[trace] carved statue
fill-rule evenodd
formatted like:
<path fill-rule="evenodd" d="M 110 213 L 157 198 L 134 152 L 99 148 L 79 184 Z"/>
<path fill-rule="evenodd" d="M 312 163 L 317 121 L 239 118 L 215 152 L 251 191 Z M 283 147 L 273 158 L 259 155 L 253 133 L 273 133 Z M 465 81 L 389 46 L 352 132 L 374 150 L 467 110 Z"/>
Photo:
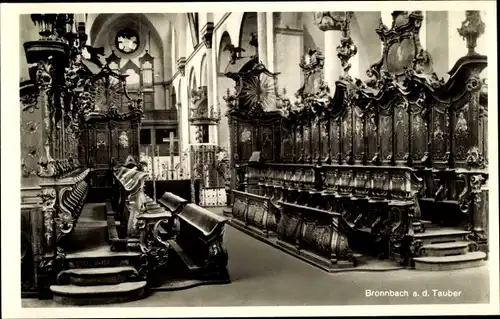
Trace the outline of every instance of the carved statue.
<path fill-rule="evenodd" d="M 95 48 L 91 46 L 86 45 L 84 46 L 90 56 L 89 60 L 97 65 L 97 66 L 102 67 L 102 61 L 101 63 L 100 57 L 104 55 L 104 47 Z"/>
<path fill-rule="evenodd" d="M 239 59 L 241 59 L 241 52 L 245 52 L 245 50 L 243 48 L 239 47 L 235 47 L 233 44 L 229 43 L 224 47 L 223 51 L 230 51 L 230 63 L 233 64 Z"/>

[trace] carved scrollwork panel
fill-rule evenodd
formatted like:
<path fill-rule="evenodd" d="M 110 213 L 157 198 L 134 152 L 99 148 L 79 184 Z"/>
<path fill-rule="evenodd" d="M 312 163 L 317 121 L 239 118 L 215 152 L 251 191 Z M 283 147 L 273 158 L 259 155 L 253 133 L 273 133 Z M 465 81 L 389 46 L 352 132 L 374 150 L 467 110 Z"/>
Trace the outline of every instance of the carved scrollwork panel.
<path fill-rule="evenodd" d="M 304 125 L 303 130 L 303 144 L 304 154 L 305 158 L 309 158 L 312 156 L 311 141 L 311 127 L 308 125 Z"/>
<path fill-rule="evenodd" d="M 469 138 L 471 133 L 470 120 L 470 105 L 467 103 L 462 109 L 454 113 L 454 126 L 452 129 L 455 142 L 455 156 L 456 160 L 465 160 L 467 156 L 467 152 L 470 146 L 469 142 Z"/>
<path fill-rule="evenodd" d="M 288 214 L 284 213 L 286 214 L 282 214 L 281 220 L 279 225 L 278 228 L 278 233 L 282 239 L 286 240 L 287 238 L 289 242 L 291 239 L 292 241 L 290 242 L 296 243 L 293 241 L 298 235 L 298 229 L 300 223 L 299 219 L 295 216 Z"/>
<path fill-rule="evenodd" d="M 352 150 L 352 143 L 353 129 L 352 108 L 348 107 L 344 116 L 342 120 L 342 124 L 341 128 L 342 132 L 342 154 L 346 155 L 350 153 Z"/>
<path fill-rule="evenodd" d="M 379 147 L 378 143 L 379 137 L 379 132 L 378 127 L 379 123 L 377 123 L 377 117 L 375 116 L 367 116 L 366 123 L 366 140 L 368 153 L 367 154 L 367 158 L 369 159 L 373 159 L 377 153 L 380 157 L 379 151 Z"/>
<path fill-rule="evenodd" d="M 272 127 L 268 126 L 263 126 L 262 131 L 261 146 L 262 144 L 262 151 L 261 155 L 264 159 L 269 160 L 273 160 L 274 141 L 274 135 L 273 137 Z"/>
<path fill-rule="evenodd" d="M 404 106 L 400 105 L 394 108 L 394 113 L 395 129 L 394 136 L 396 139 L 396 147 L 395 154 L 396 160 L 404 160 L 405 155 L 409 153 L 408 145 L 409 125 L 409 120 L 408 113 Z"/>
<path fill-rule="evenodd" d="M 302 129 L 299 127 L 297 127 L 296 130 L 296 135 L 295 133 L 296 140 L 295 144 L 296 146 L 295 150 L 295 154 L 297 158 L 301 158 L 304 148 L 304 142 Z"/>
<path fill-rule="evenodd" d="M 244 220 L 245 216 L 246 207 L 246 203 L 245 200 L 239 197 L 236 197 L 234 200 L 232 213 L 233 213 L 234 216 L 241 220 Z"/>
<path fill-rule="evenodd" d="M 425 121 L 419 113 L 411 114 L 412 118 L 412 131 L 411 129 L 412 134 L 411 139 L 412 137 L 412 146 L 411 155 L 415 161 L 419 161 L 424 155 L 427 149 L 427 132 L 428 128 Z"/>
<path fill-rule="evenodd" d="M 331 253 L 330 242 L 332 235 L 332 228 L 327 225 L 315 225 L 310 232 L 310 236 L 311 242 L 316 248 L 320 252 L 328 256 Z"/>
<path fill-rule="evenodd" d="M 48 253 L 52 252 L 54 241 L 54 218 L 56 199 L 56 190 L 53 188 L 43 188 L 41 192 L 40 196 L 42 200 L 42 211 L 44 223 L 44 234 L 45 244 L 44 250 Z"/>
<path fill-rule="evenodd" d="M 442 160 L 446 152 L 447 143 L 448 139 L 447 121 L 447 114 L 437 108 L 433 108 L 432 112 L 431 135 L 431 141 L 432 139 L 431 148 L 431 152 L 434 160 Z"/>
<path fill-rule="evenodd" d="M 365 143 L 364 138 L 364 119 L 363 114 L 359 113 L 355 108 L 353 113 L 354 121 L 354 139 L 353 137 L 354 143 L 353 151 L 354 153 L 354 159 L 358 161 L 361 161 L 363 157 Z"/>

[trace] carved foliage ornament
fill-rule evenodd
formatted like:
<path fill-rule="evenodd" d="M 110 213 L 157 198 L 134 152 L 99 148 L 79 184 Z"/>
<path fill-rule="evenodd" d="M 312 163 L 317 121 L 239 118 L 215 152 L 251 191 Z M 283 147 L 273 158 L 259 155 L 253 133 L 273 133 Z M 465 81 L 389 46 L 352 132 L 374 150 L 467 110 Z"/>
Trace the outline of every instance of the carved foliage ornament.
<path fill-rule="evenodd" d="M 479 11 L 466 11 L 465 16 L 466 20 L 462 22 L 461 28 L 456 29 L 461 37 L 466 40 L 468 50 L 468 55 L 473 55 L 478 54 L 474 51 L 477 45 L 477 40 L 485 31 L 485 25 L 481 18 Z"/>
<path fill-rule="evenodd" d="M 53 228 L 54 222 L 53 218 L 54 208 L 56 200 L 56 190 L 52 188 L 43 188 L 41 192 L 40 196 L 42 200 L 42 209 L 45 229 L 44 234 L 45 240 L 48 247 L 52 246 L 53 236 Z"/>
<path fill-rule="evenodd" d="M 346 20 L 347 16 L 346 12 L 314 12 L 314 19 L 316 23 L 321 31 L 337 30 L 341 30 L 342 27 Z"/>
<path fill-rule="evenodd" d="M 357 48 L 352 39 L 350 35 L 350 23 L 354 13 L 352 12 L 346 12 L 345 19 L 342 24 L 341 28 L 342 32 L 341 41 L 340 45 L 337 48 L 337 57 L 340 59 L 344 74 L 340 79 L 348 78 L 348 72 L 351 68 L 351 64 L 347 61 L 350 59 L 357 53 Z"/>

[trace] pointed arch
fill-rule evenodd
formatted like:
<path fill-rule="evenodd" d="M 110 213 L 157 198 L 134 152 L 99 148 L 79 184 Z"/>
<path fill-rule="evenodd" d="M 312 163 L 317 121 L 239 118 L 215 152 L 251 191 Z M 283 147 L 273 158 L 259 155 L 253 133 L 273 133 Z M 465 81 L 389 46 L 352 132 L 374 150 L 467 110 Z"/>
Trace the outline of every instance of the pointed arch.
<path fill-rule="evenodd" d="M 198 88 L 197 83 L 195 70 L 194 66 L 193 66 L 190 71 L 189 82 L 188 91 L 188 95 L 190 99 L 191 96 L 191 90 L 196 89 Z"/>
<path fill-rule="evenodd" d="M 149 49 L 149 41 L 157 47 L 157 52 L 153 53 L 151 48 L 150 53 L 158 57 L 163 56 L 164 43 L 157 29 L 145 13 L 130 13 L 126 14 L 99 14 L 94 21 L 90 31 L 92 43 L 91 44 L 95 46 L 107 46 L 114 43 L 114 37 L 118 31 L 126 27 L 136 30 L 139 34 L 139 38 L 144 39 L 139 42 L 139 47 L 137 50 L 135 55 L 142 54 L 142 50 Z M 132 58 L 133 54 L 129 56 Z"/>
<path fill-rule="evenodd" d="M 207 57 L 206 52 L 202 57 L 200 67 L 200 86 L 207 86 L 208 81 L 207 66 Z"/>
<path fill-rule="evenodd" d="M 230 52 L 228 51 L 224 51 L 225 46 L 228 44 L 232 43 L 231 38 L 228 32 L 226 30 L 222 35 L 220 42 L 219 48 L 219 52 L 217 61 L 218 67 L 218 73 L 220 74 L 224 72 L 230 58 Z"/>
<path fill-rule="evenodd" d="M 252 32 L 256 34 L 258 30 L 257 25 L 257 12 L 245 12 L 242 18 L 242 21 L 240 29 L 240 33 L 239 42 L 238 46 L 245 50 L 244 55 L 247 56 L 253 55 L 255 49 L 250 44 L 251 36 Z"/>

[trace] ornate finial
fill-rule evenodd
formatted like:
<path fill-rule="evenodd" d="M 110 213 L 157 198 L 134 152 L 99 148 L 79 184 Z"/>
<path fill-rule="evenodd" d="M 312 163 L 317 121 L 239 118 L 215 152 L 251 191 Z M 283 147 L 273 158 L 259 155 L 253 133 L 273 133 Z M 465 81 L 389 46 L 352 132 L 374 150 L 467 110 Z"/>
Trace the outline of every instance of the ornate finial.
<path fill-rule="evenodd" d="M 337 49 L 337 55 L 341 62 L 344 74 L 340 77 L 345 79 L 349 76 L 348 73 L 352 65 L 347 61 L 350 59 L 357 53 L 357 48 L 350 36 L 350 22 L 353 16 L 353 12 L 347 12 L 344 21 L 342 25 L 342 31 L 341 42 Z"/>
<path fill-rule="evenodd" d="M 322 31 L 337 30 L 341 30 L 343 24 L 346 19 L 346 12 L 340 11 L 342 12 L 314 12 L 314 19 L 318 27 Z"/>
<path fill-rule="evenodd" d="M 457 29 L 459 35 L 463 37 L 466 41 L 468 50 L 468 55 L 476 55 L 475 49 L 477 45 L 477 40 L 485 31 L 485 25 L 480 16 L 480 11 L 466 11 L 465 16 L 466 16 L 466 20 L 462 22 L 461 28 Z"/>

